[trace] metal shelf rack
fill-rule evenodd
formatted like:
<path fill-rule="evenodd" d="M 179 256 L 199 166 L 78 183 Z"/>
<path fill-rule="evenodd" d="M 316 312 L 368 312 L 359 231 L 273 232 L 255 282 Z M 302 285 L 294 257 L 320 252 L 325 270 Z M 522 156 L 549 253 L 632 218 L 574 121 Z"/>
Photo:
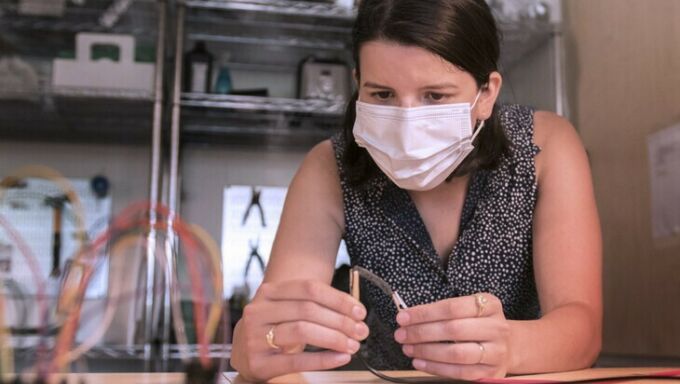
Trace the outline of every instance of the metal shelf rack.
<path fill-rule="evenodd" d="M 184 4 L 188 7 L 200 9 L 220 10 L 262 12 L 273 14 L 303 16 L 352 20 L 356 15 L 356 11 L 330 3 L 304 1 L 282 0 L 185 0 Z"/>
<path fill-rule="evenodd" d="M 63 88 L 52 88 L 49 84 L 49 79 L 41 76 L 39 89 L 34 92 L 15 93 L 0 89 L 0 136 L 7 139 L 26 140 L 44 139 L 54 142 L 87 142 L 130 144 L 143 144 L 148 143 L 152 135 L 148 127 L 153 125 L 154 102 L 155 96 L 152 92 L 138 91 L 96 89 L 75 87 Z"/>
<path fill-rule="evenodd" d="M 106 143 L 148 143 L 150 150 L 149 168 L 150 172 L 148 199 L 155 203 L 160 202 L 161 150 L 161 136 L 163 104 L 163 78 L 166 49 L 165 41 L 167 0 L 135 0 L 127 12 L 114 17 L 111 26 L 99 21 L 118 3 L 107 0 L 89 0 L 82 6 L 68 5 L 60 18 L 21 15 L 15 2 L 0 2 L 0 54 L 18 56 L 37 64 L 38 88 L 34 94 L 19 95 L 14 99 L 6 93 L 0 100 L 0 134 L 3 138 L 57 141 L 61 140 Z M 127 92 L 79 88 L 63 89 L 51 89 L 50 84 L 51 68 L 48 63 L 65 50 L 73 49 L 76 32 L 102 32 L 135 34 L 138 42 L 148 43 L 155 55 L 154 87 L 152 92 Z M 142 283 L 147 293 L 144 306 L 145 329 L 139 333 L 144 357 L 150 361 L 153 357 L 153 342 L 168 334 L 160 318 L 164 297 L 158 298 L 159 273 L 153 257 L 146 257 L 146 279 Z M 155 241 L 155 234 L 149 233 L 149 241 Z M 164 319 L 170 318 L 165 312 Z"/>
<path fill-rule="evenodd" d="M 274 72 L 295 74 L 300 61 L 309 56 L 347 61 L 351 60 L 349 52 L 353 12 L 329 3 L 306 1 L 265 1 L 242 0 L 238 1 L 189 1 L 179 6 L 187 10 L 183 19 L 186 44 L 203 40 L 212 51 L 227 51 L 231 52 L 230 63 L 238 63 L 242 66 L 279 67 Z"/>
<path fill-rule="evenodd" d="M 185 0 L 178 2 L 176 21 L 176 52 L 184 52 L 185 41 L 203 41 L 232 48 L 234 53 L 230 61 L 230 68 L 249 70 L 263 69 L 273 72 L 295 72 L 301 59 L 312 53 L 324 52 L 344 58 L 349 57 L 349 38 L 351 30 L 351 23 L 355 16 L 355 10 L 341 7 L 329 2 L 289 0 Z M 180 126 L 185 130 L 185 124 L 180 122 L 182 114 L 189 108 L 200 108 L 211 114 L 222 112 L 224 126 L 233 128 L 216 130 L 212 122 L 210 131 L 229 135 L 234 134 L 234 115 L 225 111 L 238 111 L 243 114 L 266 113 L 271 116 L 278 114 L 285 116 L 306 114 L 336 118 L 342 115 L 345 106 L 341 103 L 322 100 L 305 100 L 264 97 L 182 93 L 179 85 L 182 79 L 182 59 L 177 57 L 175 63 L 175 93 L 173 103 L 172 137 L 176 136 L 180 142 Z M 296 131 L 294 126 L 283 126 L 280 122 L 283 118 L 279 117 L 277 127 L 284 134 L 288 133 L 305 134 L 305 130 Z M 278 134 L 269 129 L 260 129 L 261 134 Z M 207 124 L 192 124 L 193 130 Z M 254 133 L 256 129 L 248 129 L 249 133 Z M 299 50 L 291 55 L 290 50 Z M 332 122 L 337 125 L 337 119 Z"/>
<path fill-rule="evenodd" d="M 339 117 L 343 114 L 345 107 L 345 102 L 341 101 L 333 101 L 317 99 L 295 99 L 264 97 L 210 94 L 182 93 L 181 106 L 188 107 L 224 109 L 253 112 L 263 111 L 267 112 L 298 113 L 325 115 Z"/>
<path fill-rule="evenodd" d="M 275 37 L 260 37 L 238 36 L 227 36 L 211 34 L 197 33 L 191 33 L 187 37 L 192 40 L 201 40 L 211 42 L 234 44 L 259 45 L 259 46 L 266 45 L 280 47 L 287 47 L 313 49 L 328 50 L 339 50 L 346 49 L 347 45 L 342 42 L 312 38 L 292 37 L 283 36 Z"/>
<path fill-rule="evenodd" d="M 83 32 L 120 33 L 136 35 L 137 46 L 146 46 L 147 61 L 152 59 L 153 52 L 159 53 L 158 45 L 164 38 L 159 28 L 165 23 L 164 16 L 159 10 L 159 3 L 166 4 L 155 0 L 138 0 L 132 3 L 127 11 L 121 14 L 110 27 L 100 22 L 103 15 L 109 14 L 113 2 L 106 0 L 91 0 L 81 6 L 67 5 L 60 17 L 33 16 L 20 14 L 17 2 L 0 2 L 0 55 L 18 56 L 34 70 L 38 88 L 19 93 L 0 89 L 0 135 L 7 138 L 33 140 L 37 138 L 53 141 L 97 142 L 104 143 L 147 142 L 152 135 L 148 127 L 156 124 L 153 120 L 155 99 L 161 97 L 158 91 L 132 91 L 76 87 L 52 88 L 52 59 L 67 56 L 75 47 L 75 33 Z M 162 75 L 164 64 L 160 57 L 156 57 L 157 74 Z"/>
<path fill-rule="evenodd" d="M 37 101 L 22 101 L 4 100 L 0 101 L 0 134 L 3 139 L 24 140 L 47 140 L 54 142 L 104 143 L 110 144 L 139 145 L 147 144 L 152 136 L 149 126 L 153 125 L 154 98 L 139 98 L 128 95 L 96 93 L 78 90 L 62 94 L 37 94 Z"/>
<path fill-rule="evenodd" d="M 0 47 L 9 52 L 34 57 L 53 58 L 73 47 L 73 34 L 79 32 L 126 33 L 136 35 L 138 44 L 154 45 L 158 38 L 158 21 L 157 4 L 159 0 L 135 0 L 127 11 L 114 21 L 110 26 L 101 20 L 103 16 L 109 13 L 112 2 L 108 0 L 88 0 L 83 6 L 67 6 L 62 17 L 46 17 L 23 15 L 19 13 L 18 7 L 15 2 L 3 2 L 0 6 Z"/>
<path fill-rule="evenodd" d="M 51 90 L 52 97 L 65 97 L 97 99 L 106 99 L 126 101 L 152 101 L 154 96 L 153 92 L 137 91 L 130 90 L 100 89 L 73 87 L 62 87 Z"/>
<path fill-rule="evenodd" d="M 303 100 L 287 98 L 186 93 L 182 91 L 183 60 L 186 41 L 204 41 L 214 46 L 237 47 L 230 61 L 240 68 L 260 68 L 279 73 L 296 71 L 301 58 L 318 51 L 334 54 L 341 51 L 346 58 L 354 11 L 337 7 L 331 4 L 306 1 L 278 0 L 274 1 L 242 0 L 220 1 L 187 0 L 178 2 L 176 9 L 174 78 L 173 82 L 168 177 L 168 207 L 179 212 L 180 171 L 180 145 L 190 143 L 233 144 L 263 147 L 282 146 L 308 147 L 327 137 L 339 127 L 345 107 L 344 103 L 321 100 Z"/>

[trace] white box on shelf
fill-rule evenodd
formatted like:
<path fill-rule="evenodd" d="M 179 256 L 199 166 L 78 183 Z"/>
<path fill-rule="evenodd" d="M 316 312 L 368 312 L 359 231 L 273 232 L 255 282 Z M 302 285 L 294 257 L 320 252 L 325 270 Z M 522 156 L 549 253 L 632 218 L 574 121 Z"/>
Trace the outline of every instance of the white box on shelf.
<path fill-rule="evenodd" d="M 76 37 L 76 60 L 66 59 L 54 59 L 53 68 L 52 83 L 56 90 L 73 88 L 115 91 L 140 91 L 151 94 L 153 89 L 154 71 L 154 64 L 134 62 L 134 55 L 135 41 L 134 37 L 129 35 L 86 33 L 78 33 Z M 92 60 L 92 47 L 98 45 L 113 45 L 119 47 L 120 53 L 118 62 L 108 59 Z"/>

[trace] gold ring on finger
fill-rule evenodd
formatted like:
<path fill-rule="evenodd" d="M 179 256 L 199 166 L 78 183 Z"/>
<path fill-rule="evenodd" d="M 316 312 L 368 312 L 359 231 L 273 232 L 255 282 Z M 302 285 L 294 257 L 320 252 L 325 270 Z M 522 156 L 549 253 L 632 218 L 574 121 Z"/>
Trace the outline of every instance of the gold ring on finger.
<path fill-rule="evenodd" d="M 482 362 L 485 356 L 485 349 L 484 345 L 480 342 L 476 342 L 476 343 L 479 347 L 480 351 L 480 356 L 476 364 L 482 364 Z"/>
<path fill-rule="evenodd" d="M 487 298 L 486 298 L 483 294 L 479 293 L 475 295 L 475 301 L 477 309 L 477 317 L 480 317 L 484 314 L 485 308 L 488 302 Z"/>
<path fill-rule="evenodd" d="M 274 331 L 275 325 L 271 326 L 266 334 L 266 341 L 267 343 L 272 349 L 276 350 L 280 350 L 279 346 L 275 344 L 274 339 Z"/>

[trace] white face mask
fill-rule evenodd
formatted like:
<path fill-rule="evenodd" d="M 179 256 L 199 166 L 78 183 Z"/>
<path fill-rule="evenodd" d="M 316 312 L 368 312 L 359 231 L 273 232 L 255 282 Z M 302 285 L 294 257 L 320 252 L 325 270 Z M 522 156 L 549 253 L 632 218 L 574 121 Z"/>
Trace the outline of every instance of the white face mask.
<path fill-rule="evenodd" d="M 473 136 L 471 120 L 471 113 L 482 91 L 480 91 L 472 104 L 462 103 L 406 108 L 377 105 L 356 101 L 356 117 L 353 132 L 357 144 L 366 149 L 380 169 L 397 185 L 402 189 L 422 191 L 434 188 L 446 179 L 460 164 L 474 148 L 472 143 L 485 124 L 482 121 Z"/>

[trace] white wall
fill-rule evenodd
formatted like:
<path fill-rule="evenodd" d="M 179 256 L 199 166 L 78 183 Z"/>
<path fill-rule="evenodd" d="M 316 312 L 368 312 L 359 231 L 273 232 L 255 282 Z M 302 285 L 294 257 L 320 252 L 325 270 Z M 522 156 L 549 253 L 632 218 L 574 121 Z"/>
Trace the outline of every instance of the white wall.
<path fill-rule="evenodd" d="M 203 146 L 189 146 L 183 149 L 181 170 L 182 184 L 181 214 L 188 221 L 199 225 L 206 229 L 219 244 L 221 236 L 222 202 L 224 188 L 229 185 L 243 185 L 288 186 L 305 155 L 305 151 L 261 150 L 253 149 L 231 149 Z"/>
<path fill-rule="evenodd" d="M 639 356 L 680 356 L 680 308 L 677 303 L 680 296 L 680 235 L 659 239 L 652 238 L 649 156 L 647 152 L 647 136 L 680 121 L 680 2 L 676 0 L 570 0 L 565 2 L 565 21 L 568 26 L 569 87 L 574 113 L 573 123 L 578 127 L 590 158 L 596 196 L 602 224 L 604 249 L 604 320 L 603 353 Z"/>

